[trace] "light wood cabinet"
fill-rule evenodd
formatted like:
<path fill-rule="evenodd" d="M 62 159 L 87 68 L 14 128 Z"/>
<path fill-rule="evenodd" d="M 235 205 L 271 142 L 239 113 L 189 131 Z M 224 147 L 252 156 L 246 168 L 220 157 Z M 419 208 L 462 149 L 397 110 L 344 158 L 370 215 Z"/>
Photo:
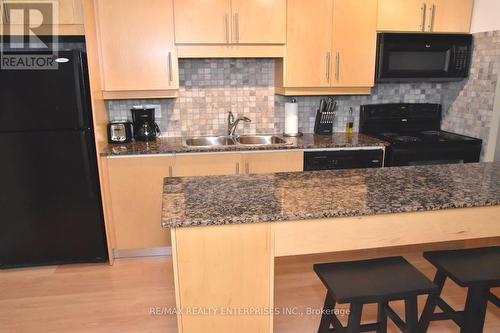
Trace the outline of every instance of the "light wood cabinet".
<path fill-rule="evenodd" d="M 426 4 L 426 0 L 378 0 L 378 14 L 377 29 L 381 31 L 424 31 L 425 27 Z"/>
<path fill-rule="evenodd" d="M 288 0 L 287 7 L 287 34 L 286 55 L 284 61 L 284 83 L 286 87 L 329 87 L 331 82 L 330 77 L 331 54 L 332 48 L 333 6 L 333 0 L 319 0 L 312 2 L 300 0 Z"/>
<path fill-rule="evenodd" d="M 470 31 L 470 27 L 473 7 L 473 0 L 378 0 L 378 17 L 377 30 L 382 31 L 434 32 L 467 33 Z"/>
<path fill-rule="evenodd" d="M 473 7 L 473 0 L 433 0 L 428 2 L 430 13 L 430 25 L 428 22 L 427 30 L 434 32 L 456 32 L 469 33 L 470 29 Z"/>
<path fill-rule="evenodd" d="M 107 162 L 108 168 L 109 192 L 112 220 L 112 228 L 115 238 L 115 250 L 121 250 L 151 248 L 170 246 L 169 231 L 161 226 L 163 179 L 171 174 L 174 163 L 174 157 L 159 157 L 108 158 Z"/>
<path fill-rule="evenodd" d="M 369 94 L 374 84 L 376 39 L 377 5 L 377 0 L 321 0 L 310 2 L 299 0 L 288 0 L 287 7 L 287 33 L 286 56 L 282 62 L 278 61 L 276 68 L 276 92 L 285 95 L 304 95 Z"/>
<path fill-rule="evenodd" d="M 216 153 L 190 154 L 171 156 L 147 156 L 119 158 L 105 158 L 107 177 L 106 197 L 111 223 L 108 227 L 113 237 L 114 250 L 120 251 L 158 248 L 170 246 L 170 232 L 161 226 L 163 182 L 165 177 L 176 177 L 230 175 L 254 173 L 294 172 L 303 170 L 303 151 L 284 151 L 282 152 L 230 153 Z"/>
<path fill-rule="evenodd" d="M 377 13 L 377 0 L 334 0 L 333 17 L 333 24 L 332 79 L 332 87 L 372 87 L 374 84 L 375 60 L 376 56 L 376 35 Z"/>
<path fill-rule="evenodd" d="M 174 6 L 175 12 L 175 40 L 177 44 L 284 44 L 286 40 L 286 0 L 214 0 L 210 1 L 190 0 L 175 0 Z"/>
<path fill-rule="evenodd" d="M 97 0 L 98 6 L 98 24 L 100 35 L 100 46 L 102 59 L 103 83 L 104 90 L 103 94 L 105 99 L 168 97 L 176 97 L 179 85 L 177 55 L 174 40 L 173 11 L 173 0 Z"/>
<path fill-rule="evenodd" d="M 52 22 L 48 22 L 49 19 L 34 13 L 30 14 L 29 20 L 23 15 L 19 15 L 13 14 L 13 9 L 24 3 L 28 4 L 32 4 L 33 0 L 18 0 L 12 1 L 6 0 L 2 0 L 0 7 L 1 14 L 0 19 L 1 24 L 7 24 L 11 25 L 11 30 L 13 34 L 23 33 L 22 26 L 28 25 L 37 26 L 37 33 L 46 34 L 69 35 L 84 35 L 83 20 L 83 11 L 82 0 L 57 0 L 49 2 L 49 4 L 56 4 L 53 8 L 53 13 L 57 13 L 57 18 L 52 20 Z M 56 23 L 56 26 L 50 23 Z"/>
<path fill-rule="evenodd" d="M 294 151 L 292 152 L 289 151 L 285 152 L 272 152 L 250 153 L 246 153 L 243 158 L 244 170 L 246 174 L 266 173 L 287 172 L 298 172 L 303 171 L 303 158 L 304 154 L 303 151 Z"/>
<path fill-rule="evenodd" d="M 238 44 L 286 44 L 286 0 L 269 0 L 265 1 L 259 0 L 232 0 L 233 27 L 232 32 L 232 42 Z"/>
<path fill-rule="evenodd" d="M 212 154 L 198 154 L 200 155 L 192 154 L 179 156 L 176 156 L 174 171 L 174 176 L 177 177 L 200 176 L 223 175 L 228 175 L 239 174 L 243 172 L 241 168 L 241 154 L 237 153 L 214 153 Z"/>
<path fill-rule="evenodd" d="M 230 42 L 231 7 L 231 0 L 212 0 L 208 1 L 192 0 L 174 0 L 175 20 L 175 42 L 179 44 L 221 44 Z"/>

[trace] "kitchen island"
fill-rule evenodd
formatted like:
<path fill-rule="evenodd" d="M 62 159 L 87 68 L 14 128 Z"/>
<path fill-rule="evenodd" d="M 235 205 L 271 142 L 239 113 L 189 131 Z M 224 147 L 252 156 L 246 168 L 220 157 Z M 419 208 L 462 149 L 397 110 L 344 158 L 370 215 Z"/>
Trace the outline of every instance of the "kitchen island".
<path fill-rule="evenodd" d="M 171 228 L 179 328 L 179 332 L 272 332 L 274 295 L 274 257 L 367 249 L 495 237 L 500 236 L 500 163 L 464 164 L 353 170 L 210 177 L 168 178 L 164 184 L 163 211 L 163 226 Z"/>

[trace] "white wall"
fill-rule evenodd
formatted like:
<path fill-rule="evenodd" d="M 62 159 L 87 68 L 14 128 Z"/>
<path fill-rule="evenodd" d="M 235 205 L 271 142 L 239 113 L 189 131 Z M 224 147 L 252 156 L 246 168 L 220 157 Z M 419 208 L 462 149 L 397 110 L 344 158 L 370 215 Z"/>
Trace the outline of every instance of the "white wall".
<path fill-rule="evenodd" d="M 471 27 L 471 33 L 490 31 L 500 30 L 500 0 L 474 0 L 474 6 Z"/>

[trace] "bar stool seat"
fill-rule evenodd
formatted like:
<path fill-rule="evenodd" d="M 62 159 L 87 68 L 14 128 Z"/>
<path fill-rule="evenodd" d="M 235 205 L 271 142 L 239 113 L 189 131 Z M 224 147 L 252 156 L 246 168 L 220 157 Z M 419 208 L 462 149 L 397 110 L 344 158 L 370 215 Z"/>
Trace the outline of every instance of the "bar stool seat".
<path fill-rule="evenodd" d="M 500 247 L 488 247 L 482 248 L 425 252 L 424 257 L 438 269 L 433 282 L 439 287 L 439 294 L 429 296 L 420 319 L 420 325 L 423 331 L 427 330 L 431 321 L 438 320 L 453 320 L 460 328 L 462 333 L 481 333 L 483 330 L 488 300 L 500 308 L 500 299 L 490 292 L 490 288 L 500 287 Z M 459 286 L 468 288 L 466 303 L 463 311 L 456 311 L 440 297 L 441 292 L 448 277 Z M 436 306 L 440 308 L 442 312 L 434 313 Z"/>
<path fill-rule="evenodd" d="M 483 286 L 488 286 L 491 288 L 500 286 L 500 247 L 489 247 L 485 248 L 425 252 L 423 256 L 439 270 L 443 272 L 456 283 L 462 287 Z"/>
<path fill-rule="evenodd" d="M 410 333 L 418 332 L 417 296 L 438 293 L 438 287 L 402 257 L 389 257 L 361 261 L 315 264 L 314 270 L 327 289 L 327 293 L 320 325 L 318 333 L 333 332 L 355 332 L 376 331 L 380 333 L 387 331 L 387 317 L 391 318 L 401 330 Z M 378 323 L 360 325 L 363 304 L 378 303 Z M 335 303 L 343 304 L 350 303 L 350 313 L 347 327 L 343 327 L 334 312 Z M 406 310 L 405 323 L 393 310 L 387 303 L 394 300 L 404 300 Z"/>

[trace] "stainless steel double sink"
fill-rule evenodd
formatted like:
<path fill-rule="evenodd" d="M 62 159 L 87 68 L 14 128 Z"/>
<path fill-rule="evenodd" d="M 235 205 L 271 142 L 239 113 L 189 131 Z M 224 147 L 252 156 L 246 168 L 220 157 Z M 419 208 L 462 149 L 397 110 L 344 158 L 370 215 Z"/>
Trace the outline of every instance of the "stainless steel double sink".
<path fill-rule="evenodd" d="M 280 137 L 273 135 L 244 135 L 242 136 L 233 137 L 231 136 L 215 136 L 193 137 L 189 138 L 184 141 L 185 145 L 191 147 L 214 147 L 227 146 L 242 145 L 246 146 L 255 145 L 279 145 L 288 144 L 287 141 Z"/>

